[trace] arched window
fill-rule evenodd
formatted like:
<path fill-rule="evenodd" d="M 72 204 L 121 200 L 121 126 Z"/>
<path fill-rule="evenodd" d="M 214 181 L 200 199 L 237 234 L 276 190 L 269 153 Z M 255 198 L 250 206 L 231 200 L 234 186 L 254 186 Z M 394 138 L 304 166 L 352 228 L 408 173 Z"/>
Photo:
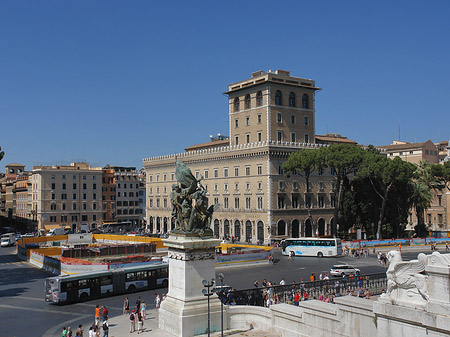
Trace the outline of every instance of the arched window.
<path fill-rule="evenodd" d="M 262 106 L 263 104 L 263 99 L 262 92 L 260 91 L 258 91 L 256 95 L 256 106 Z"/>
<path fill-rule="evenodd" d="M 295 107 L 296 105 L 296 100 L 295 93 L 291 92 L 289 95 L 289 107 Z"/>
<path fill-rule="evenodd" d="M 238 112 L 239 110 L 239 106 L 240 104 L 239 99 L 237 96 L 234 100 L 234 112 Z"/>
<path fill-rule="evenodd" d="M 277 90 L 275 93 L 275 105 L 282 105 L 282 94 L 280 90 Z"/>
<path fill-rule="evenodd" d="M 250 109 L 251 107 L 251 99 L 249 94 L 248 93 L 245 97 L 245 107 L 246 109 Z"/>
<path fill-rule="evenodd" d="M 308 99 L 308 97 L 305 93 L 302 97 L 302 108 L 307 109 L 309 108 Z"/>

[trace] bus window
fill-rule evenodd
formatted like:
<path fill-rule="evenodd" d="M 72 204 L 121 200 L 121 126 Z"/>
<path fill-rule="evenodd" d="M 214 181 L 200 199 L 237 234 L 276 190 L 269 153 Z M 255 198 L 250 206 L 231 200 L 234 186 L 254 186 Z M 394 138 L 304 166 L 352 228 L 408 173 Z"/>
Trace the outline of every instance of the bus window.
<path fill-rule="evenodd" d="M 158 274 L 157 278 L 167 278 L 167 273 L 168 275 L 167 271 L 169 270 L 165 269 L 160 269 L 156 272 L 158 272 Z"/>
<path fill-rule="evenodd" d="M 104 285 L 108 285 L 112 284 L 112 280 L 111 276 L 103 276 L 102 278 L 101 276 L 100 282 L 102 286 Z"/>
<path fill-rule="evenodd" d="M 137 272 L 136 275 L 136 279 L 139 280 L 146 280 L 147 278 L 147 271 L 140 271 L 142 272 Z"/>
<path fill-rule="evenodd" d="M 330 242 L 330 246 L 335 246 L 335 242 L 333 239 L 332 241 L 328 241 Z"/>
<path fill-rule="evenodd" d="M 88 283 L 87 279 L 81 279 L 83 280 L 79 280 L 78 283 L 78 287 L 81 288 L 86 288 L 88 287 Z"/>
<path fill-rule="evenodd" d="M 132 281 L 136 280 L 136 273 L 132 273 L 134 272 L 130 273 L 127 273 L 126 276 L 126 281 L 129 282 L 127 281 Z"/>

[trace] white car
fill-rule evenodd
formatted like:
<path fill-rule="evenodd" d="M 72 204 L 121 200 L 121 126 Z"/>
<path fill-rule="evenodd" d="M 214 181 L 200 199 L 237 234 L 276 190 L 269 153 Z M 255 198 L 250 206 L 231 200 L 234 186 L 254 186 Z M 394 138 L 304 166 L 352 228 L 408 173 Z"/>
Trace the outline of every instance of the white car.
<path fill-rule="evenodd" d="M 335 276 L 354 275 L 358 275 L 360 274 L 360 270 L 351 266 L 347 265 L 333 265 L 330 270 L 330 275 Z"/>

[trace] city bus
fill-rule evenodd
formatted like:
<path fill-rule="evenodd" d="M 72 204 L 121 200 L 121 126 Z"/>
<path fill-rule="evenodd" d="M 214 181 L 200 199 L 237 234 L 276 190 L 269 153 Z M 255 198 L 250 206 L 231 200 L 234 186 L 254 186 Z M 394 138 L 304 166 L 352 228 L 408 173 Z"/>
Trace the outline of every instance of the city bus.
<path fill-rule="evenodd" d="M 102 232 L 106 234 L 120 234 L 123 232 L 129 232 L 131 231 L 133 227 L 131 221 L 127 221 L 123 222 L 117 222 L 103 223 L 102 228 Z"/>
<path fill-rule="evenodd" d="M 125 293 L 131 293 L 168 286 L 168 263 L 161 263 L 159 264 L 149 264 L 141 266 L 135 266 L 95 272 L 90 272 L 71 275 L 65 275 L 50 277 L 45 280 L 45 302 L 66 303 L 81 302 L 93 299 Z"/>
<path fill-rule="evenodd" d="M 329 257 L 342 255 L 342 244 L 341 239 L 337 238 L 318 238 L 307 237 L 303 238 L 292 238 L 286 239 L 281 242 L 282 250 L 283 255 L 294 256 L 313 256 L 322 257 L 327 256 Z"/>

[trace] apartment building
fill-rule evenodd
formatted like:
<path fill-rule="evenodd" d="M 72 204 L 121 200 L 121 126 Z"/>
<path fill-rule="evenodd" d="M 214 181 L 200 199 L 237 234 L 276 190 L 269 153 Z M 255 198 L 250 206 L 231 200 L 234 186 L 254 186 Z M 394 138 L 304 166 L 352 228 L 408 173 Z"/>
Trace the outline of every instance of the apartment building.
<path fill-rule="evenodd" d="M 103 222 L 116 222 L 116 185 L 114 171 L 115 170 L 107 166 L 102 170 L 102 204 L 103 218 Z"/>
<path fill-rule="evenodd" d="M 251 78 L 230 85 L 225 93 L 228 97 L 230 138 L 212 137 L 210 142 L 187 147 L 183 153 L 143 159 L 143 165 L 146 172 L 147 230 L 153 233 L 168 233 L 174 226 L 171 211 L 170 194 L 172 186 L 175 182 L 175 160 L 183 161 L 197 178 L 203 177 L 202 183 L 206 189 L 210 204 L 220 204 L 219 210 L 214 213 L 211 226 L 216 237 L 234 237 L 241 241 L 267 243 L 287 237 L 330 235 L 333 212 L 336 201 L 333 191 L 333 177 L 329 170 L 312 174 L 310 191 L 307 196 L 304 179 L 298 175 L 286 176 L 280 167 L 291 153 L 306 148 L 316 148 L 327 145 L 315 144 L 315 94 L 318 89 L 313 80 L 294 77 L 287 71 L 278 70 L 266 72 L 260 71 L 253 73 Z"/>
<path fill-rule="evenodd" d="M 91 167 L 86 163 L 71 163 L 70 165 L 64 166 L 37 166 L 33 167 L 32 174 L 30 178 L 31 186 L 31 204 L 32 210 L 36 215 L 39 230 L 47 230 L 57 227 L 64 227 L 76 231 L 80 229 L 81 225 L 88 224 L 91 230 L 97 228 L 102 222 L 103 217 L 102 206 L 102 167 Z"/>
<path fill-rule="evenodd" d="M 136 168 L 137 167 L 126 167 L 113 166 L 108 167 L 114 171 L 114 176 L 116 192 L 116 222 L 131 222 L 133 226 L 141 226 L 143 221 L 144 213 L 140 203 L 140 197 L 142 200 L 142 191 L 142 185 L 140 175 Z"/>

